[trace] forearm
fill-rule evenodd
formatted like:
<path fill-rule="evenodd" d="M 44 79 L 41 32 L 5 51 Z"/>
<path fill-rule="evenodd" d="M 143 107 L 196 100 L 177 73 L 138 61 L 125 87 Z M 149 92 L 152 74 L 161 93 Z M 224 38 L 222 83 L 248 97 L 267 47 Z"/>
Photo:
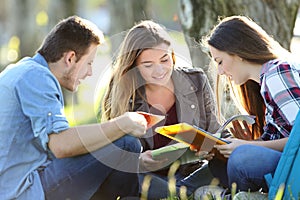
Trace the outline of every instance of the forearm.
<path fill-rule="evenodd" d="M 94 151 L 105 146 L 106 145 L 111 143 L 116 140 L 125 135 L 125 133 L 121 130 L 117 124 L 116 120 L 113 120 L 99 124 L 82 125 L 82 126 L 73 127 L 58 134 L 51 134 L 49 137 L 49 147 L 55 155 L 57 157 L 61 158 L 65 157 L 69 157 L 83 154 Z"/>
<path fill-rule="evenodd" d="M 252 143 L 255 145 L 262 146 L 273 149 L 279 151 L 283 151 L 283 150 L 288 139 L 289 138 L 284 138 L 276 140 L 262 141 L 249 141 L 250 145 Z"/>

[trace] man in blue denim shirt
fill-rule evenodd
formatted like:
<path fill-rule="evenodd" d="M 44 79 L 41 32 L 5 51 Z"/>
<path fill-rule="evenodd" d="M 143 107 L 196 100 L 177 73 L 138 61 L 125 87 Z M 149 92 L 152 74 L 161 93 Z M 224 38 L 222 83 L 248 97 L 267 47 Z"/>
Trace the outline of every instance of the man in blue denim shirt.
<path fill-rule="evenodd" d="M 32 199 L 36 200 L 43 199 L 90 199 L 95 192 L 99 191 L 104 199 L 114 199 L 127 196 L 137 196 L 138 186 L 137 170 L 138 166 L 138 159 L 141 148 L 140 144 L 135 136 L 139 137 L 144 135 L 147 123 L 144 117 L 138 113 L 130 112 L 112 120 L 98 124 L 84 125 L 70 128 L 64 113 L 63 97 L 61 87 L 75 92 L 81 80 L 93 74 L 91 66 L 96 53 L 97 47 L 102 41 L 103 36 L 100 30 L 90 22 L 75 15 L 59 22 L 48 35 L 35 56 L 24 58 L 17 63 L 9 66 L 0 74 L 0 199 Z"/>

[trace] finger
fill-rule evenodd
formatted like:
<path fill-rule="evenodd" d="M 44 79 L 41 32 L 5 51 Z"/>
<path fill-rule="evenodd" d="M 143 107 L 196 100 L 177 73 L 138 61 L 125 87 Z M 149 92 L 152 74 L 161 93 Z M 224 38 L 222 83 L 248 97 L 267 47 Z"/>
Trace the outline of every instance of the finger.
<path fill-rule="evenodd" d="M 235 120 L 237 121 L 234 121 L 232 122 L 234 129 L 238 130 L 242 130 L 243 129 L 239 121 Z"/>
<path fill-rule="evenodd" d="M 147 127 L 147 121 L 145 117 L 143 117 L 145 116 L 136 112 L 129 112 L 128 115 L 132 121 L 136 123 L 145 127 L 146 129 Z"/>
<path fill-rule="evenodd" d="M 234 136 L 237 138 L 242 138 L 243 136 L 243 129 L 239 122 L 238 121 L 234 121 L 232 122 L 234 131 Z"/>
<path fill-rule="evenodd" d="M 245 139 L 249 140 L 252 139 L 252 133 L 250 129 L 250 128 L 245 120 L 243 120 L 243 124 L 245 128 L 244 127 Z"/>
<path fill-rule="evenodd" d="M 244 119 L 242 122 L 244 127 L 243 129 L 239 122 L 235 124 L 236 133 L 236 137 L 240 139 L 248 140 L 250 139 L 252 134 L 251 133 L 250 129 L 246 121 Z"/>
<path fill-rule="evenodd" d="M 195 155 L 200 157 L 201 156 L 207 155 L 209 153 L 206 151 L 199 151 L 195 153 Z"/>
<path fill-rule="evenodd" d="M 220 150 L 220 152 L 224 157 L 228 158 L 230 156 L 231 152 L 231 151 L 224 150 Z"/>
<path fill-rule="evenodd" d="M 220 151 L 223 151 L 229 148 L 227 146 L 229 145 L 214 145 L 214 149 L 215 148 Z"/>
<path fill-rule="evenodd" d="M 202 159 L 206 159 L 206 160 L 210 159 L 210 160 L 214 157 L 214 153 L 209 153 L 211 154 L 205 154 L 198 158 Z"/>
<path fill-rule="evenodd" d="M 250 132 L 250 129 L 248 125 L 247 121 L 243 120 L 242 122 L 244 126 L 244 130 L 248 132 Z"/>
<path fill-rule="evenodd" d="M 213 157 L 210 157 L 205 159 L 208 161 L 209 161 L 213 159 Z"/>
<path fill-rule="evenodd" d="M 232 134 L 232 135 L 236 137 L 236 130 L 235 132 L 234 128 L 230 127 L 230 131 Z"/>
<path fill-rule="evenodd" d="M 147 130 L 143 127 L 139 127 L 135 128 L 131 133 L 128 133 L 136 137 L 141 137 L 145 135 L 146 131 Z"/>

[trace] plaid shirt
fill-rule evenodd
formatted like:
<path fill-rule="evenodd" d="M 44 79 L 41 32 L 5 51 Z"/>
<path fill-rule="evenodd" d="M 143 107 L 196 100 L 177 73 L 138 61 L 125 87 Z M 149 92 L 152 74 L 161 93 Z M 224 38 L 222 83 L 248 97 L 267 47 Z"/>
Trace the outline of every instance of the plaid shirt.
<path fill-rule="evenodd" d="M 264 140 L 272 140 L 281 138 L 288 137 L 294 123 L 295 119 L 300 107 L 300 64 L 275 59 L 268 62 L 263 65 L 260 77 L 261 93 L 266 105 L 266 115 L 265 113 L 266 124 L 262 138 Z"/>

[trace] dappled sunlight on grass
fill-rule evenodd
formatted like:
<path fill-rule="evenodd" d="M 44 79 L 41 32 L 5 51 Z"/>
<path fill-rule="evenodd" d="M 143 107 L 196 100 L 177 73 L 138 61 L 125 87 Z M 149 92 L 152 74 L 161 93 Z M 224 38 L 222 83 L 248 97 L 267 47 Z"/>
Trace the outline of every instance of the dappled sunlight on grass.
<path fill-rule="evenodd" d="M 151 177 L 150 175 L 146 175 L 144 178 L 143 184 L 142 185 L 141 200 L 147 200 L 148 192 L 149 186 L 150 188 Z"/>

